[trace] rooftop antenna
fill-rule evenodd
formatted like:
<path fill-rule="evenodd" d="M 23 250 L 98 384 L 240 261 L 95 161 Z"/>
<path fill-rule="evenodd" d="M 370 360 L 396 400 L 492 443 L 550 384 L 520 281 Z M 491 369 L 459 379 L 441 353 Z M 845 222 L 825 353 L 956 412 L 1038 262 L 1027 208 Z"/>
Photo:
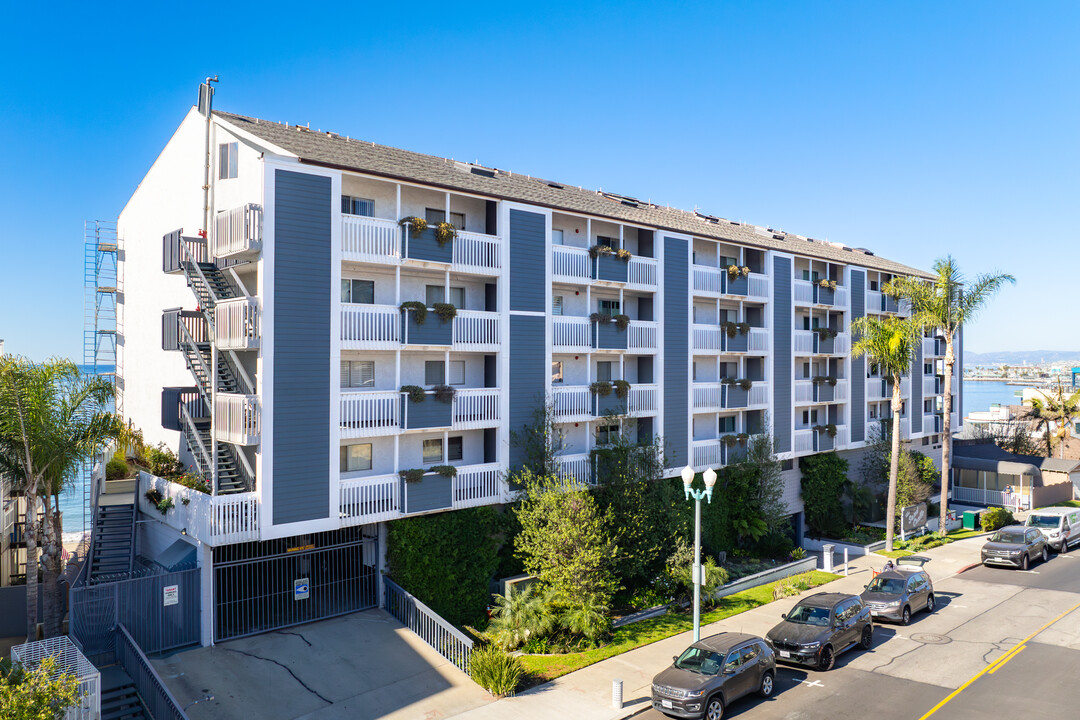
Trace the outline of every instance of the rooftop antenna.
<path fill-rule="evenodd" d="M 214 91 L 213 83 L 218 83 L 218 76 L 207 77 L 199 87 L 198 111 L 206 117 L 205 146 L 204 181 L 203 189 L 204 195 L 204 215 L 201 236 L 205 238 L 208 234 L 209 220 L 211 214 L 210 203 L 210 166 L 211 162 L 210 143 L 212 108 L 212 103 Z"/>

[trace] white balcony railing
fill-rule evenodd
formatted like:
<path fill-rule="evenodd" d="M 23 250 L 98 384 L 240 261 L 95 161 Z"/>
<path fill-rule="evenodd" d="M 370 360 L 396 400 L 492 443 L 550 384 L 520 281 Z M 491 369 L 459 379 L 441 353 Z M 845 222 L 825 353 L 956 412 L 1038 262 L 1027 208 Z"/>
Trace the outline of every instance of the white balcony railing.
<path fill-rule="evenodd" d="M 555 279 L 559 280 L 577 282 L 587 282 L 591 280 L 591 264 L 588 249 L 558 245 L 553 247 L 553 265 L 552 272 Z"/>
<path fill-rule="evenodd" d="M 591 324 L 588 317 L 556 316 L 553 320 L 553 346 L 558 352 L 573 353 L 586 353 L 591 351 Z"/>
<path fill-rule="evenodd" d="M 910 376 L 901 376 L 901 396 L 904 398 L 910 398 L 911 394 L 911 381 Z"/>
<path fill-rule="evenodd" d="M 593 480 L 591 468 L 591 462 L 590 455 L 586 453 L 578 454 L 560 455 L 555 458 L 557 469 L 561 476 L 570 478 L 581 484 L 592 484 Z"/>
<path fill-rule="evenodd" d="M 458 231 L 453 241 L 452 256 L 452 271 L 489 275 L 497 274 L 501 266 L 501 244 L 498 236 L 462 231 Z"/>
<path fill-rule="evenodd" d="M 709 383 L 693 383 L 693 408 L 695 412 L 714 412 L 721 409 L 721 387 L 718 383 L 713 382 Z"/>
<path fill-rule="evenodd" d="M 338 509 L 343 526 L 352 526 L 391 520 L 400 517 L 402 512 L 401 495 L 401 479 L 397 474 L 356 478 L 341 478 Z"/>
<path fill-rule="evenodd" d="M 216 257 L 233 257 L 257 253 L 261 250 L 262 238 L 262 207 L 257 204 L 247 204 L 219 213 L 215 216 L 211 246 L 211 252 Z"/>
<path fill-rule="evenodd" d="M 813 435 L 814 431 L 811 429 L 800 429 L 794 431 L 793 442 L 793 449 L 795 453 L 813 452 Z"/>
<path fill-rule="evenodd" d="M 212 546 L 259 540 L 258 506 L 258 492 L 237 493 L 225 495 L 209 495 L 140 471 L 138 501 L 143 512 L 157 514 L 156 506 L 151 506 L 144 496 L 147 490 L 156 489 L 166 498 L 173 500 L 173 508 L 160 521 L 178 530 L 184 530 L 191 537 L 205 544 Z"/>
<path fill-rule="evenodd" d="M 922 379 L 922 393 L 924 398 L 935 395 L 940 394 L 937 390 L 936 381 L 936 376 L 924 376 Z"/>
<path fill-rule="evenodd" d="M 715 325 L 693 324 L 693 350 L 714 351 L 719 351 L 721 348 L 721 328 Z"/>
<path fill-rule="evenodd" d="M 723 441 L 718 439 L 696 440 L 692 442 L 692 463 L 695 470 L 702 470 L 706 468 L 716 468 L 722 466 L 723 456 Z"/>
<path fill-rule="evenodd" d="M 925 434 L 932 434 L 937 432 L 937 415 L 931 413 L 927 414 L 924 414 L 922 418 L 922 432 Z"/>
<path fill-rule="evenodd" d="M 651 414 L 657 412 L 658 406 L 658 387 L 654 384 L 632 384 L 627 399 L 627 411 L 629 415 L 634 416 Z"/>
<path fill-rule="evenodd" d="M 833 355 L 845 355 L 849 353 L 851 343 L 850 341 L 850 333 L 838 333 L 833 342 Z"/>
<path fill-rule="evenodd" d="M 651 258 L 634 256 L 630 260 L 628 266 L 628 284 L 652 287 L 657 286 L 657 259 Z"/>
<path fill-rule="evenodd" d="M 260 343 L 259 308 L 257 298 L 241 297 L 219 301 L 214 309 L 215 317 L 214 327 L 215 341 L 219 349 L 246 350 L 258 348 Z"/>
<path fill-rule="evenodd" d="M 839 286 L 835 288 L 833 306 L 845 308 L 849 305 L 849 294 L 847 286 Z"/>
<path fill-rule="evenodd" d="M 340 401 L 340 418 L 341 438 L 365 437 L 396 434 L 400 431 L 401 419 L 401 393 L 397 391 L 342 391 Z"/>
<path fill-rule="evenodd" d="M 244 395 L 218 392 L 214 397 L 214 432 L 217 440 L 240 445 L 253 445 L 259 442 L 261 427 L 261 414 L 257 395 Z"/>
<path fill-rule="evenodd" d="M 910 418 L 901 418 L 900 425 L 900 432 L 901 440 L 905 440 L 910 438 L 911 431 L 910 430 Z"/>
<path fill-rule="evenodd" d="M 749 393 L 748 400 L 748 407 L 763 406 L 768 404 L 768 384 L 764 381 L 754 381 Z"/>
<path fill-rule="evenodd" d="M 342 260 L 374 263 L 397 264 L 401 261 L 401 228 L 397 221 L 371 217 L 343 215 L 341 236 L 342 248 Z"/>
<path fill-rule="evenodd" d="M 452 428 L 457 429 L 477 429 L 489 427 L 498 424 L 500 417 L 500 390 L 496 388 L 485 388 L 481 389 L 460 389 L 456 391 L 453 402 Z"/>
<path fill-rule="evenodd" d="M 881 312 L 882 294 L 878 291 L 867 290 L 865 296 L 865 308 L 866 312 L 880 314 Z"/>
<path fill-rule="evenodd" d="M 767 275 L 756 273 L 750 273 L 748 277 L 748 297 L 757 300 L 767 300 L 769 295 L 769 279 Z"/>
<path fill-rule="evenodd" d="M 571 386 L 567 387 L 556 387 L 552 389 L 553 414 L 561 422 L 583 421 L 591 419 L 592 411 L 592 396 L 588 386 Z"/>
<path fill-rule="evenodd" d="M 901 317 L 910 317 L 912 309 L 909 301 L 905 299 L 900 299 L 898 302 L 898 310 L 897 314 Z"/>
<path fill-rule="evenodd" d="M 693 278 L 694 292 L 697 294 L 711 295 L 719 296 L 722 288 L 721 271 L 719 268 L 714 268 L 705 266 L 693 265 Z"/>
<path fill-rule="evenodd" d="M 814 293 L 812 283 L 804 280 L 794 280 L 794 302 L 804 304 L 813 304 Z"/>
<path fill-rule="evenodd" d="M 812 380 L 808 379 L 797 379 L 794 383 L 794 403 L 799 404 L 808 404 L 814 402 L 814 389 Z"/>
<path fill-rule="evenodd" d="M 838 379 L 836 384 L 833 388 L 834 401 L 841 402 L 847 401 L 849 397 L 849 382 L 845 379 Z"/>
<path fill-rule="evenodd" d="M 628 328 L 628 351 L 653 351 L 657 349 L 658 345 L 658 327 L 656 322 L 632 320 Z"/>
<path fill-rule="evenodd" d="M 387 305 L 361 304 L 343 304 L 341 310 L 341 331 L 342 349 L 397 349 L 400 345 L 402 321 L 402 313 L 398 307 Z"/>
<path fill-rule="evenodd" d="M 498 313 L 482 311 L 459 310 L 453 320 L 452 331 L 452 339 L 453 349 L 461 351 L 473 351 L 496 352 L 500 351 L 502 321 Z"/>
<path fill-rule="evenodd" d="M 888 384 L 884 382 L 881 378 L 871 377 L 866 380 L 866 385 L 867 389 L 866 396 L 868 401 L 879 401 L 891 398 Z"/>
<path fill-rule="evenodd" d="M 506 502 L 508 491 L 501 467 L 498 463 L 476 465 L 459 466 L 452 482 L 452 500 L 454 509 L 459 509 Z"/>
<path fill-rule="evenodd" d="M 794 338 L 794 353 L 797 355 L 808 355 L 813 353 L 814 347 L 814 342 L 815 332 L 808 330 L 797 330 L 793 332 Z"/>
<path fill-rule="evenodd" d="M 962 503 L 971 504 L 979 506 L 1005 506 L 1006 494 L 1004 491 L 992 490 L 988 490 L 981 488 L 960 487 L 953 484 L 951 491 L 952 500 Z"/>
<path fill-rule="evenodd" d="M 761 328 L 751 327 L 748 341 L 748 352 L 754 353 L 759 352 L 765 353 L 769 351 L 769 330 L 766 328 Z"/>
<path fill-rule="evenodd" d="M 836 434 L 834 438 L 834 449 L 840 449 L 846 447 L 849 443 L 850 434 L 849 431 L 849 427 L 845 425 L 838 425 L 836 428 Z"/>

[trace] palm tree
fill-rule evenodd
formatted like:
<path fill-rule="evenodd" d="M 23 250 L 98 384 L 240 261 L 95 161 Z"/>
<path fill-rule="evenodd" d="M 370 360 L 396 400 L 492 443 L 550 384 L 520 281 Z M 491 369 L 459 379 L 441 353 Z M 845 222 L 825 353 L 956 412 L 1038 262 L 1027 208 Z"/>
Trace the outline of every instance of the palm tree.
<path fill-rule="evenodd" d="M 884 373 L 892 378 L 893 388 L 891 403 L 893 421 L 886 519 L 886 551 L 892 551 L 895 525 L 900 443 L 901 438 L 900 425 L 902 406 L 901 377 L 909 372 L 913 359 L 918 330 L 913 322 L 894 317 L 882 318 L 874 316 L 866 316 L 852 321 L 852 330 L 856 338 L 852 348 L 852 355 L 856 357 L 865 356 Z"/>
<path fill-rule="evenodd" d="M 83 376 L 71 361 L 56 359 L 37 364 L 17 356 L 0 357 L 0 468 L 11 475 L 26 499 L 27 577 L 27 637 L 36 638 L 38 583 L 38 547 L 42 549 L 45 588 L 43 621 L 46 637 L 61 634 L 62 595 L 58 580 L 62 570 L 62 518 L 58 508 L 59 495 L 73 482 L 82 463 L 103 450 L 108 443 L 126 437 L 126 427 L 117 415 L 102 410 L 112 397 L 113 385 L 103 378 Z M 44 525 L 38 528 L 39 507 Z"/>
<path fill-rule="evenodd" d="M 1056 390 L 1050 392 L 1042 391 L 1043 398 L 1032 398 L 1032 408 L 1025 413 L 1025 417 L 1034 421 L 1043 426 L 1045 432 L 1047 457 L 1052 457 L 1052 439 L 1051 426 L 1056 425 L 1056 434 L 1061 437 L 1060 448 L 1060 457 L 1064 458 L 1065 438 L 1069 433 L 1069 426 L 1076 427 L 1076 419 L 1080 414 L 1080 389 L 1067 396 L 1059 379 Z"/>
<path fill-rule="evenodd" d="M 912 322 L 921 329 L 937 329 L 943 334 L 946 342 L 944 392 L 944 416 L 941 473 L 942 481 L 940 508 L 939 534 L 947 534 L 946 520 L 948 505 L 948 489 L 951 476 L 953 375 L 956 359 L 954 344 L 959 330 L 980 312 L 1005 283 L 1015 283 L 1015 279 L 1011 274 L 999 273 L 978 275 L 969 287 L 965 287 L 965 279 L 951 255 L 935 261 L 933 267 L 934 279 L 929 282 L 917 277 L 897 277 L 885 286 L 885 291 L 898 298 L 908 299 L 912 307 Z"/>

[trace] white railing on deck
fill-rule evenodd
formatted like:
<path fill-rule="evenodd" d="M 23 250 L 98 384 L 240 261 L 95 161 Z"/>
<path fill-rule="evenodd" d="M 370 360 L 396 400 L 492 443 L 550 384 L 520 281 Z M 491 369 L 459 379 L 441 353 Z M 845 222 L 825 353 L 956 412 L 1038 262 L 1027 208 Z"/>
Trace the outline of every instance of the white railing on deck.
<path fill-rule="evenodd" d="M 848 298 L 849 294 L 846 286 L 838 286 L 834 292 L 834 298 L 833 305 L 837 307 L 847 307 L 849 303 Z"/>
<path fill-rule="evenodd" d="M 386 589 L 386 610 L 437 652 L 468 675 L 469 669 L 469 661 L 474 642 L 456 628 L 387 577 L 383 577 L 383 582 Z"/>
<path fill-rule="evenodd" d="M 628 414 L 633 415 L 652 413 L 656 412 L 658 404 L 657 400 L 658 388 L 656 384 L 632 384 L 627 399 L 627 410 Z"/>
<path fill-rule="evenodd" d="M 813 451 L 813 437 L 814 431 L 811 429 L 795 430 L 793 438 L 793 448 L 796 453 Z"/>
<path fill-rule="evenodd" d="M 591 418 L 592 397 L 588 386 L 571 386 L 567 387 L 554 387 L 552 391 L 553 401 L 553 412 L 554 416 L 564 422 L 576 419 L 587 419 Z"/>
<path fill-rule="evenodd" d="M 881 378 L 871 377 L 866 380 L 867 393 L 866 394 L 868 401 L 880 401 L 891 397 L 888 390 L 888 385 Z"/>
<path fill-rule="evenodd" d="M 657 263 L 656 259 L 652 258 L 633 256 L 628 263 L 628 283 L 638 285 L 653 286 L 657 286 Z"/>
<path fill-rule="evenodd" d="M 847 333 L 838 333 L 833 342 L 833 352 L 830 354 L 848 354 L 850 350 L 850 335 Z"/>
<path fill-rule="evenodd" d="M 931 434 L 937 432 L 937 415 L 932 413 L 924 414 L 922 420 L 922 432 L 925 434 Z"/>
<path fill-rule="evenodd" d="M 215 341 L 219 349 L 245 350 L 257 348 L 260 342 L 259 311 L 258 301 L 254 298 L 243 297 L 219 301 L 215 307 Z"/>
<path fill-rule="evenodd" d="M 763 300 L 767 300 L 769 295 L 769 281 L 767 275 L 756 273 L 750 273 L 748 277 L 748 297 Z"/>
<path fill-rule="evenodd" d="M 632 351 L 649 350 L 653 350 L 657 349 L 658 328 L 657 323 L 648 321 L 631 320 L 628 329 L 628 350 Z"/>
<path fill-rule="evenodd" d="M 694 383 L 693 388 L 693 409 L 696 411 L 716 411 L 721 409 L 721 386 L 717 383 L 709 383 Z"/>
<path fill-rule="evenodd" d="M 922 354 L 923 358 L 933 358 L 936 354 L 936 344 L 934 338 L 925 338 L 925 337 L 921 339 L 922 341 Z"/>
<path fill-rule="evenodd" d="M 849 396 L 849 384 L 847 379 L 838 379 L 836 384 L 833 389 L 834 393 L 834 401 L 847 401 Z"/>
<path fill-rule="evenodd" d="M 580 281 L 591 281 L 591 260 L 586 249 L 568 246 L 553 246 L 553 276 L 557 279 Z"/>
<path fill-rule="evenodd" d="M 749 407 L 764 405 L 768 404 L 768 384 L 764 381 L 754 381 L 749 393 L 748 402 Z"/>
<path fill-rule="evenodd" d="M 213 423 L 216 440 L 242 445 L 258 444 L 261 430 L 261 417 L 258 396 L 226 393 L 218 393 L 214 396 L 214 414 Z"/>
<path fill-rule="evenodd" d="M 698 470 L 702 470 L 706 468 L 716 468 L 722 466 L 723 454 L 723 442 L 719 439 L 709 439 L 707 440 L 696 440 L 692 442 L 692 463 L 694 468 Z"/>
<path fill-rule="evenodd" d="M 751 327 L 748 341 L 748 352 L 769 352 L 769 330 L 766 328 L 761 328 Z"/>
<path fill-rule="evenodd" d="M 814 295 L 812 282 L 803 280 L 794 280 L 793 284 L 794 290 L 794 303 L 812 304 Z"/>
<path fill-rule="evenodd" d="M 343 349 L 397 349 L 400 345 L 402 315 L 399 308 L 391 305 L 357 304 L 343 304 L 341 311 L 341 337 Z"/>
<path fill-rule="evenodd" d="M 556 316 L 553 320 L 553 347 L 563 352 L 589 352 L 591 348 L 591 323 L 588 317 Z"/>
<path fill-rule="evenodd" d="M 371 217 L 343 215 L 341 239 L 342 245 L 342 261 L 352 261 L 397 264 L 401 259 L 401 237 L 402 231 L 397 221 Z"/>
<path fill-rule="evenodd" d="M 836 428 L 836 434 L 834 438 L 834 449 L 839 449 L 848 445 L 849 443 L 849 428 L 845 425 L 838 425 Z"/>
<path fill-rule="evenodd" d="M 482 389 L 457 389 L 453 399 L 453 405 L 452 428 L 457 429 L 476 429 L 488 427 L 498 423 L 500 416 L 500 390 L 496 388 L 486 388 Z"/>
<path fill-rule="evenodd" d="M 924 397 L 931 396 L 937 394 L 936 381 L 936 376 L 924 376 L 922 379 L 922 392 Z"/>
<path fill-rule="evenodd" d="M 694 292 L 701 294 L 720 295 L 722 285 L 720 269 L 704 266 L 693 265 L 693 276 Z"/>
<path fill-rule="evenodd" d="M 559 474 L 563 477 L 567 477 L 583 484 L 592 484 L 594 479 L 592 476 L 590 455 L 586 453 L 575 454 L 556 456 L 555 461 Z"/>
<path fill-rule="evenodd" d="M 904 398 L 910 398 L 911 385 L 911 381 L 910 376 L 901 376 L 901 396 Z"/>
<path fill-rule="evenodd" d="M 865 312 L 879 314 L 883 311 L 881 310 L 882 294 L 878 291 L 867 290 L 865 296 Z"/>
<path fill-rule="evenodd" d="M 262 207 L 257 204 L 247 204 L 217 214 L 214 219 L 214 224 L 211 251 L 215 257 L 225 257 L 252 252 L 257 252 L 261 249 L 262 235 Z"/>
<path fill-rule="evenodd" d="M 188 535 L 208 545 L 220 545 L 259 540 L 258 503 L 258 493 L 253 491 L 223 495 L 210 495 L 141 471 L 139 477 L 140 509 L 147 513 L 156 513 L 156 508 L 150 506 L 144 495 L 147 490 L 156 489 L 166 498 L 173 500 L 173 507 L 160 521 L 178 530 L 186 530 Z"/>
<path fill-rule="evenodd" d="M 392 520 L 401 516 L 401 477 L 396 474 L 357 478 L 342 478 L 340 484 L 339 511 L 343 526 L 351 526 Z"/>
<path fill-rule="evenodd" d="M 496 352 L 500 349 L 501 337 L 501 319 L 498 313 L 482 311 L 458 310 L 457 315 L 453 318 L 452 333 L 452 342 L 455 350 L 476 350 L 492 352 Z"/>
<path fill-rule="evenodd" d="M 905 440 L 910 438 L 910 418 L 901 418 L 900 423 L 900 430 L 901 440 Z"/>
<path fill-rule="evenodd" d="M 457 474 L 452 481 L 452 490 L 453 508 L 458 509 L 505 502 L 507 493 L 501 467 L 498 463 L 457 467 Z"/>
<path fill-rule="evenodd" d="M 797 355 L 807 355 L 813 353 L 814 345 L 814 340 L 815 332 L 808 330 L 796 330 L 794 333 L 794 353 Z"/>
<path fill-rule="evenodd" d="M 453 241 L 452 256 L 452 270 L 462 272 L 470 272 L 482 274 L 496 274 L 501 267 L 501 246 L 498 236 L 462 231 L 458 231 Z"/>
<path fill-rule="evenodd" d="M 1005 506 L 1005 493 L 1001 491 L 988 490 L 977 488 L 960 487 L 954 484 L 951 489 L 952 500 L 957 502 L 988 506 L 997 505 L 995 506 Z"/>
<path fill-rule="evenodd" d="M 721 329 L 719 326 L 699 324 L 693 324 L 693 350 L 720 350 L 721 346 Z"/>
<path fill-rule="evenodd" d="M 797 379 L 794 383 L 794 403 L 799 404 L 812 403 L 814 400 L 814 390 L 812 380 L 808 379 Z"/>
<path fill-rule="evenodd" d="M 397 391 L 342 391 L 340 402 L 340 417 L 341 437 L 350 438 L 398 434 L 400 426 L 401 393 Z"/>

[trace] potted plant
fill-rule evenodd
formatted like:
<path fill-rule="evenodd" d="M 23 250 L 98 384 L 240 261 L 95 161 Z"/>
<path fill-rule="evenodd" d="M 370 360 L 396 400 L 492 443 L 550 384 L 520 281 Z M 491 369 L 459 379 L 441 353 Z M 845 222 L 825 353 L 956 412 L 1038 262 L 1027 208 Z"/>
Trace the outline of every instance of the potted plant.
<path fill-rule="evenodd" d="M 737 440 L 740 445 L 746 445 L 748 441 L 749 437 L 748 433 L 743 432 L 737 435 Z"/>
<path fill-rule="evenodd" d="M 618 314 L 613 316 L 613 319 L 618 331 L 625 331 L 628 327 L 630 323 L 630 317 L 625 314 Z"/>
<path fill-rule="evenodd" d="M 823 278 L 818 283 L 821 288 L 826 288 L 826 289 L 830 288 L 830 281 L 827 279 Z"/>
<path fill-rule="evenodd" d="M 837 377 L 828 376 L 824 378 L 824 381 L 828 383 L 831 387 L 835 387 L 837 383 Z"/>
<path fill-rule="evenodd" d="M 427 229 L 428 222 L 423 218 L 415 216 L 407 216 L 398 221 L 400 226 L 410 226 L 410 232 L 413 237 L 417 237 Z"/>
<path fill-rule="evenodd" d="M 724 446 L 728 448 L 733 448 L 738 443 L 738 439 L 736 435 L 730 434 L 732 435 L 726 435 L 721 438 L 721 441 Z"/>
<path fill-rule="evenodd" d="M 723 377 L 720 381 L 722 385 L 733 386 L 738 382 L 735 378 L 727 377 Z"/>
<path fill-rule="evenodd" d="M 720 323 L 721 328 L 723 329 L 726 334 L 728 338 L 734 338 L 738 332 L 737 323 L 725 321 Z"/>
<path fill-rule="evenodd" d="M 616 258 L 622 261 L 627 262 L 634 256 L 629 251 L 624 248 L 619 248 L 615 253 Z"/>
<path fill-rule="evenodd" d="M 595 312 L 590 315 L 590 321 L 594 323 L 608 323 L 612 322 L 612 317 L 610 314 Z"/>
<path fill-rule="evenodd" d="M 628 396 L 631 386 L 631 385 L 628 381 L 619 379 L 613 382 L 614 389 L 616 397 L 620 399 L 624 399 Z"/>
<path fill-rule="evenodd" d="M 448 403 L 452 402 L 456 392 L 452 386 L 444 384 L 438 384 L 433 387 L 434 398 L 441 402 Z"/>
<path fill-rule="evenodd" d="M 415 403 L 420 403 L 424 402 L 426 395 L 425 391 L 422 387 L 414 385 L 404 385 L 400 387 L 400 392 L 408 394 L 410 402 Z"/>
<path fill-rule="evenodd" d="M 741 270 L 741 274 L 745 277 L 749 275 L 750 271 L 750 270 L 749 266 L 743 266 L 739 269 Z"/>
<path fill-rule="evenodd" d="M 609 395 L 612 391 L 612 383 L 604 381 L 595 381 L 590 384 L 590 392 L 594 395 L 605 397 Z"/>
<path fill-rule="evenodd" d="M 437 243 L 442 246 L 456 238 L 457 234 L 456 228 L 450 222 L 440 222 L 436 224 L 435 231 L 435 238 Z"/>
<path fill-rule="evenodd" d="M 830 438 L 835 438 L 837 434 L 837 426 L 833 423 L 828 423 L 825 427 L 825 429 Z"/>
<path fill-rule="evenodd" d="M 457 316 L 457 307 L 450 303 L 433 303 L 433 310 L 443 323 L 448 322 Z"/>
<path fill-rule="evenodd" d="M 743 378 L 738 381 L 738 384 L 741 389 L 745 391 L 749 391 L 753 385 L 753 381 L 748 378 Z"/>
<path fill-rule="evenodd" d="M 399 475 L 406 483 L 410 483 L 412 484 L 422 482 L 425 472 L 423 468 L 413 468 L 413 469 L 400 470 Z"/>
<path fill-rule="evenodd" d="M 424 303 L 417 301 L 406 301 L 401 303 L 399 309 L 403 312 L 411 311 L 417 325 L 423 325 L 426 318 L 427 308 Z"/>
<path fill-rule="evenodd" d="M 144 493 L 144 497 L 152 504 L 156 506 L 163 501 L 164 497 L 160 490 L 156 488 L 150 488 Z"/>
<path fill-rule="evenodd" d="M 748 322 L 737 322 L 736 326 L 740 334 L 747 335 L 749 334 L 751 327 Z"/>
<path fill-rule="evenodd" d="M 596 259 L 601 256 L 605 256 L 613 254 L 613 250 L 610 246 L 597 244 L 590 247 L 588 251 L 591 259 Z"/>
<path fill-rule="evenodd" d="M 740 267 L 736 264 L 732 264 L 727 267 L 727 269 L 729 280 L 733 280 L 739 276 L 741 272 Z"/>
<path fill-rule="evenodd" d="M 452 465 L 434 465 L 429 468 L 430 471 L 447 478 L 452 478 L 457 476 L 457 468 Z"/>

